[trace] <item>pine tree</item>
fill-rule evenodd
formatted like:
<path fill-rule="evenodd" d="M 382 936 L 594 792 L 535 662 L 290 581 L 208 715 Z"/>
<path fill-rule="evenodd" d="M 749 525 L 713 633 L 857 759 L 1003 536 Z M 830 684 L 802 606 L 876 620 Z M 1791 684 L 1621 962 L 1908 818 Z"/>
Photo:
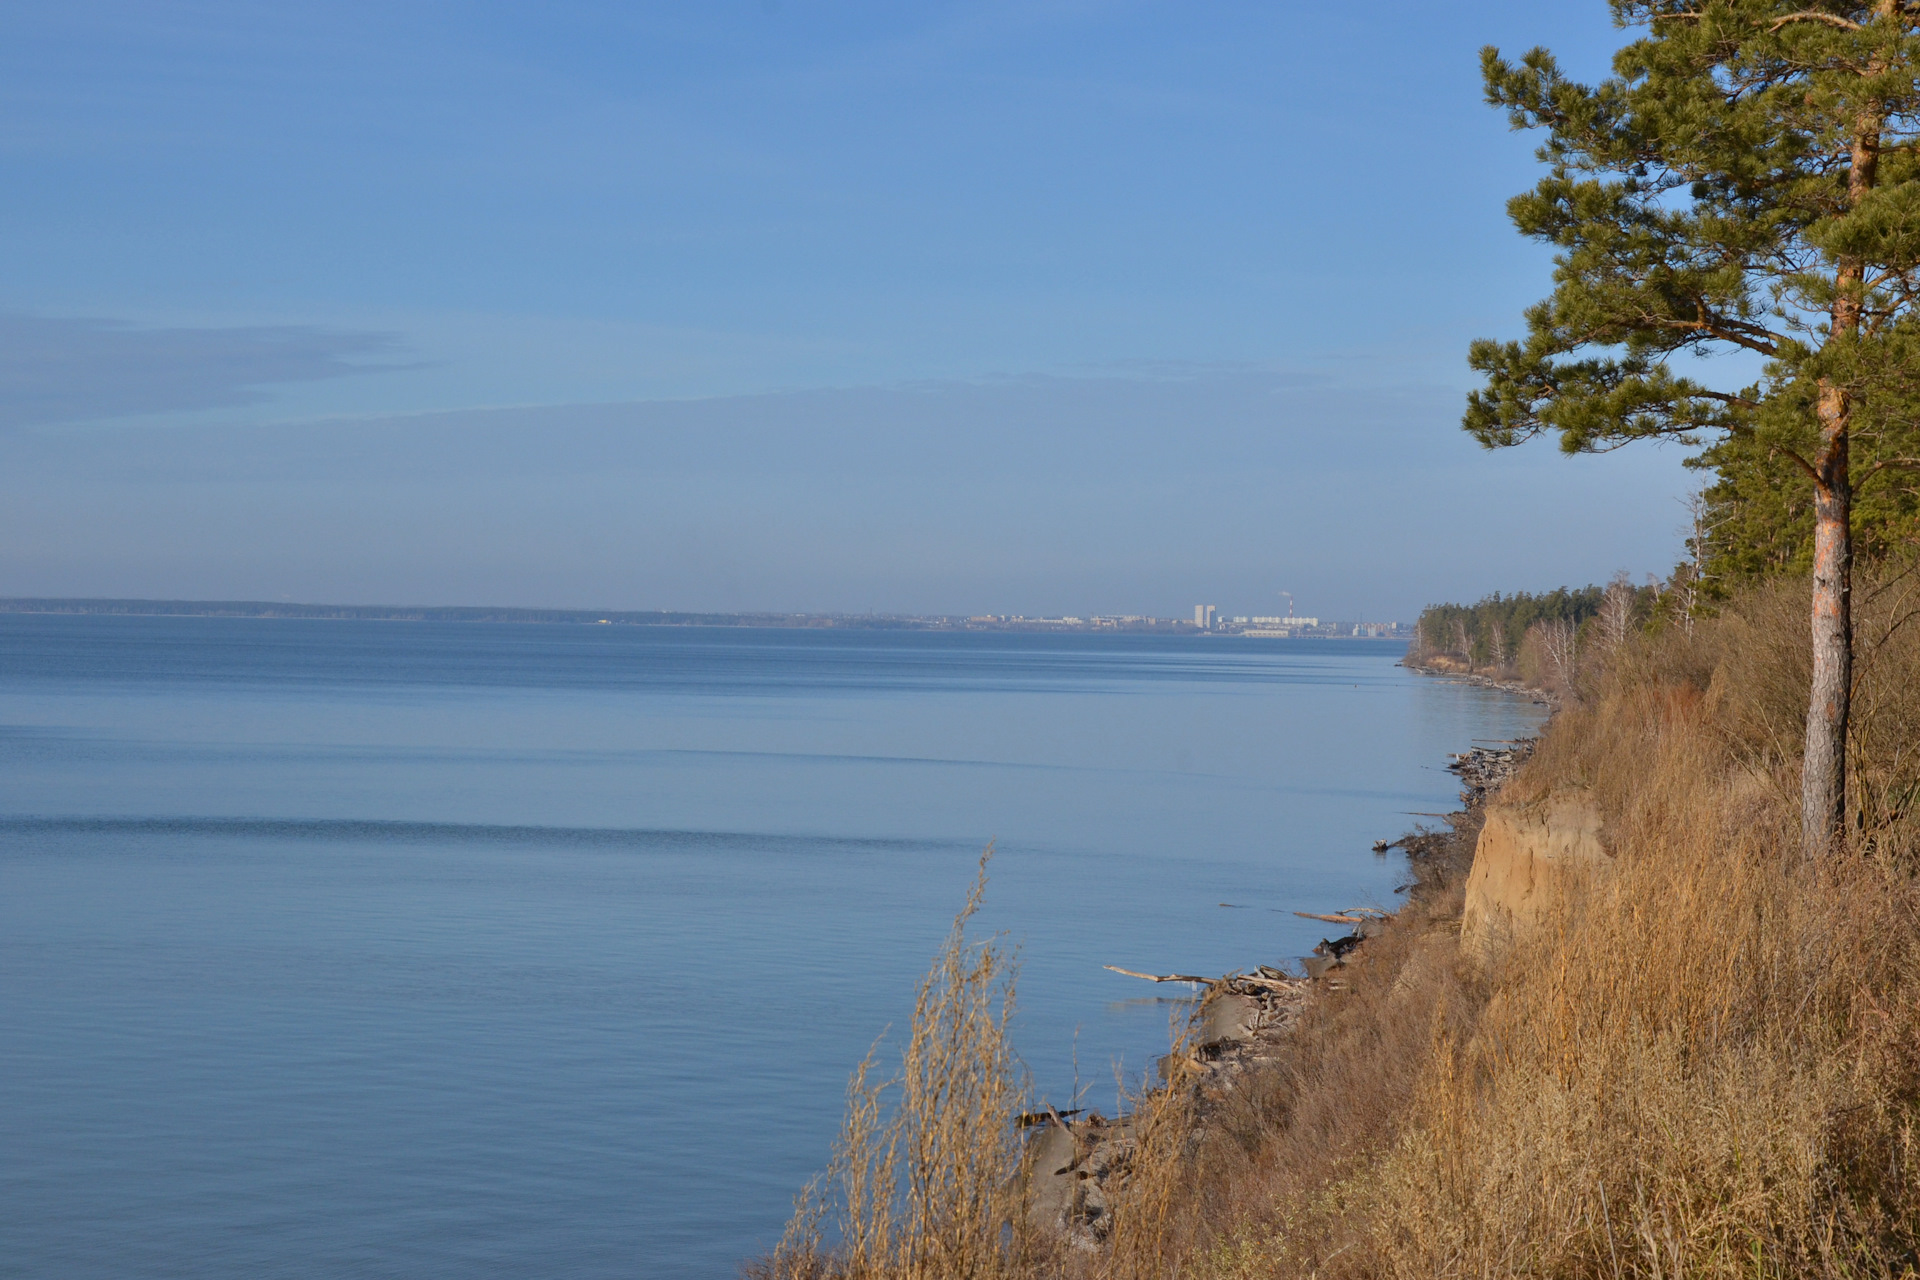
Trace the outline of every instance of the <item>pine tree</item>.
<path fill-rule="evenodd" d="M 1794 467 L 1810 484 L 1813 513 L 1813 673 L 1803 765 L 1803 842 L 1810 856 L 1833 850 L 1846 822 L 1845 757 L 1852 661 L 1850 594 L 1853 489 L 1864 473 L 1913 463 L 1883 442 L 1910 437 L 1920 390 L 1920 115 L 1920 3 L 1805 3 L 1758 0 L 1612 0 L 1615 23 L 1644 33 L 1615 55 L 1612 77 L 1591 88 L 1566 79 L 1546 50 L 1532 50 L 1517 65 L 1483 50 L 1487 97 L 1519 127 L 1544 129 L 1547 178 L 1508 205 L 1521 232 L 1556 246 L 1553 294 L 1527 311 L 1524 342 L 1475 341 L 1469 359 L 1487 383 L 1470 397 L 1464 427 L 1490 448 L 1553 432 L 1567 452 L 1605 450 L 1638 438 L 1675 437 L 1694 444 L 1737 439 Z M 1740 388 L 1714 384 L 1690 358 L 1741 350 L 1764 358 L 1761 380 Z M 1864 469 L 1853 466 L 1856 440 L 1876 456 Z"/>

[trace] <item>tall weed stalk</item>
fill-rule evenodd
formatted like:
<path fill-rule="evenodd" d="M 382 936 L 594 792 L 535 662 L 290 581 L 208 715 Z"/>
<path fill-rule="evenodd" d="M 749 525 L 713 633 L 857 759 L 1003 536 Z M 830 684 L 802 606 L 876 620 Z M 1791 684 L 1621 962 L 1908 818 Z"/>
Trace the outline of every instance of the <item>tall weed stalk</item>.
<path fill-rule="evenodd" d="M 1017 955 L 1001 938 L 972 942 L 965 928 L 984 900 L 990 845 L 963 906 L 918 990 L 910 1030 L 895 1075 L 877 1077 L 878 1043 L 852 1076 L 843 1130 L 827 1172 L 808 1187 L 775 1255 L 754 1270 L 775 1280 L 969 1280 L 1022 1274 L 1031 1254 L 1016 1124 L 1029 1089 L 1007 1033 L 1015 1002 Z"/>

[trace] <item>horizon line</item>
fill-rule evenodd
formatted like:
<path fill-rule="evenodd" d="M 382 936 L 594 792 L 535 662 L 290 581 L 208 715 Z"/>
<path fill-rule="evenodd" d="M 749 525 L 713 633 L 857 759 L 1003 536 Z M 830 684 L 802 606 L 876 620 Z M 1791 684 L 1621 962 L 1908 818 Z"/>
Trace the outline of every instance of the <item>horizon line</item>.
<path fill-rule="evenodd" d="M 855 625 L 930 625 L 979 628 L 1034 627 L 1160 630 L 1181 628 L 1201 632 L 1191 619 L 1138 614 L 1051 615 L 882 612 L 816 612 L 761 610 L 614 610 L 583 608 L 491 605 L 394 605 L 171 598 L 22 596 L 0 598 L 0 614 L 99 616 L 177 616 L 329 620 L 503 622 L 559 624 L 787 626 L 792 627 Z M 1359 625 L 1401 627 L 1406 623 L 1338 620 Z"/>

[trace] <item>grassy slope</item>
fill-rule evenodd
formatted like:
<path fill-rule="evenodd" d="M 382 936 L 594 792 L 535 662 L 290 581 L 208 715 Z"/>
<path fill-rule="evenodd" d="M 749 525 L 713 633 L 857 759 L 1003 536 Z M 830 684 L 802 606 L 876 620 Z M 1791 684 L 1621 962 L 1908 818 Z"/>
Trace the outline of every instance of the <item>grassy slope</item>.
<path fill-rule="evenodd" d="M 1920 1216 L 1920 1162 L 1913 1131 L 1920 1080 L 1920 908 L 1911 799 L 1920 699 L 1920 649 L 1904 620 L 1912 584 L 1901 578 L 1861 592 L 1863 674 L 1854 784 L 1865 809 L 1855 851 L 1839 864 L 1811 868 L 1796 858 L 1796 739 L 1805 679 L 1804 605 L 1790 586 L 1753 596 L 1693 632 L 1639 638 L 1594 664 L 1503 801 L 1523 804 L 1566 789 L 1586 792 L 1605 814 L 1613 864 L 1572 909 L 1490 968 L 1469 962 L 1427 928 L 1372 957 L 1372 990 L 1325 1014 L 1329 1049 L 1305 1044 L 1297 1081 L 1276 1080 L 1269 1122 L 1233 1149 L 1215 1140 L 1200 1161 L 1194 1217 L 1208 1224 L 1183 1251 L 1181 1272 L 1198 1276 L 1900 1274 L 1912 1265 Z M 1396 1079 L 1386 1096 L 1364 1065 Z"/>
<path fill-rule="evenodd" d="M 1459 882 L 1407 910 L 1308 1012 L 1284 1057 L 1226 1099 L 1206 1103 L 1175 1089 L 1141 1100 L 1139 1155 L 1104 1250 L 1063 1250 L 1016 1229 L 1002 1252 L 903 1242 L 884 1267 L 844 1269 L 815 1251 L 763 1267 L 766 1274 L 1191 1277 L 1911 1275 L 1920 1238 L 1920 881 L 1920 816 L 1920 636 L 1920 582 L 1887 575 L 1857 594 L 1862 663 L 1852 781 L 1862 820 L 1847 858 L 1812 867 L 1797 858 L 1797 738 L 1806 681 L 1805 592 L 1786 585 L 1750 596 L 1687 634 L 1674 627 L 1589 658 L 1535 755 L 1501 799 L 1517 805 L 1580 790 L 1603 812 L 1612 863 L 1567 912 L 1491 963 L 1466 957 L 1458 945 Z M 982 1149 L 1003 1147 L 1007 1115 L 970 1114 Z M 980 1214 L 930 1215 L 976 1225 Z"/>

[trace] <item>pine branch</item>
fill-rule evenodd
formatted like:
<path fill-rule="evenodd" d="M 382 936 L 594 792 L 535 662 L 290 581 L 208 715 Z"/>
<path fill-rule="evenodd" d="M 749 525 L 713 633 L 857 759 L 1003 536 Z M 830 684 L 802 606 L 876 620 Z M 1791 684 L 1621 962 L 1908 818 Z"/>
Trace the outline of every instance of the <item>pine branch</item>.
<path fill-rule="evenodd" d="M 1771 452 L 1777 455 L 1783 456 L 1795 464 L 1817 485 L 1821 483 L 1822 477 L 1820 472 L 1811 463 L 1795 450 L 1781 446 L 1776 446 Z"/>
<path fill-rule="evenodd" d="M 1693 391 L 1698 396 L 1731 406 L 1749 409 L 1758 409 L 1762 407 L 1762 402 L 1751 398 L 1733 393 L 1720 392 L 1702 388 Z"/>
<path fill-rule="evenodd" d="M 1822 23 L 1837 28 L 1857 32 L 1863 29 L 1860 24 L 1836 15 L 1812 11 L 1801 11 L 1781 17 L 1769 27 L 1769 33 L 1776 33 L 1788 25 L 1801 22 L 1811 22 Z"/>
<path fill-rule="evenodd" d="M 1877 461 L 1868 468 L 1858 487 L 1864 487 L 1866 481 L 1882 471 L 1897 469 L 1920 469 L 1920 458 L 1892 458 Z"/>

